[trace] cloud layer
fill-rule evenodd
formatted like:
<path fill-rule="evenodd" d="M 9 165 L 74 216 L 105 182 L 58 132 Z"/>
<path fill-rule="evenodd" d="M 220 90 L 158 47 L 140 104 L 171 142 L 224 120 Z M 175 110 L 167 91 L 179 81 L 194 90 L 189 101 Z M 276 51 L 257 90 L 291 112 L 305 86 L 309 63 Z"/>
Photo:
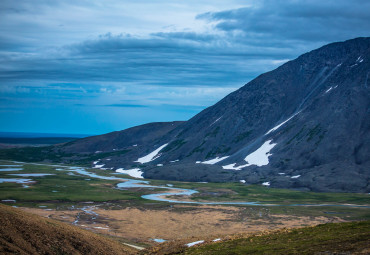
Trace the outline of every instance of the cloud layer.
<path fill-rule="evenodd" d="M 144 0 L 136 1 L 57 1 L 4 0 L 0 5 L 0 119 L 8 120 L 2 131 L 31 131 L 56 132 L 59 121 L 52 117 L 55 112 L 61 113 L 70 129 L 64 132 L 98 133 L 121 129 L 146 122 L 187 119 L 249 81 L 261 73 L 272 69 L 290 59 L 327 43 L 368 35 L 370 2 L 365 0 L 311 1 L 240 1 L 172 1 L 161 0 L 156 2 Z M 34 114 L 43 117 L 38 127 L 31 120 L 19 130 L 21 120 Z M 131 114 L 132 110 L 139 114 Z"/>

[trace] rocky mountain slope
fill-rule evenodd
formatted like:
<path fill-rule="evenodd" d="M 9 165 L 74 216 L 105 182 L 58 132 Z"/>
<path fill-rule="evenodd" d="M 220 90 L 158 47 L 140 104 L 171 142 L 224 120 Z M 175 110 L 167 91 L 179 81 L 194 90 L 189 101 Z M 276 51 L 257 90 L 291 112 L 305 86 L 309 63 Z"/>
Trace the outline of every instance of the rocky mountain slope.
<path fill-rule="evenodd" d="M 215 104 L 185 122 L 163 123 L 153 123 L 105 135 L 82 139 L 48 149 L 47 154 L 59 155 L 58 161 L 71 162 L 85 158 L 92 166 L 110 169 L 141 169 L 145 178 L 152 178 L 191 181 L 240 181 L 250 184 L 260 184 L 266 186 L 321 191 L 370 192 L 370 90 L 369 86 L 370 60 L 370 38 L 358 38 L 348 41 L 329 44 L 286 63 L 274 70 L 261 75 Z"/>

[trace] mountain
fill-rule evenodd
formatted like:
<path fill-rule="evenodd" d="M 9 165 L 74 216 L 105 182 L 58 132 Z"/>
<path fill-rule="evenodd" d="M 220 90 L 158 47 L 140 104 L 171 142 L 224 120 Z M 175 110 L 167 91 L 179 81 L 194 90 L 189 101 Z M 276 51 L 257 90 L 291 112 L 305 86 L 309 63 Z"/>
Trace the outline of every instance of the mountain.
<path fill-rule="evenodd" d="M 347 41 L 330 44 L 302 55 L 296 59 L 288 62 L 272 71 L 262 74 L 236 91 L 230 94 L 214 105 L 204 110 L 186 122 L 154 123 L 104 135 L 86 138 L 61 145 L 49 147 L 32 158 L 56 160 L 66 162 L 89 162 L 92 166 L 110 169 L 125 168 L 123 169 L 140 168 L 145 178 L 151 178 L 188 181 L 210 181 L 214 182 L 237 181 L 274 187 L 327 192 L 370 192 L 370 86 L 370 38 L 358 38 Z M 23 151 L 23 156 L 28 154 Z"/>
<path fill-rule="evenodd" d="M 103 254 L 136 254 L 136 250 L 130 247 L 123 245 L 118 242 L 82 229 L 55 220 L 47 219 L 37 215 L 34 215 L 12 207 L 0 204 L 0 253 L 3 254 Z"/>

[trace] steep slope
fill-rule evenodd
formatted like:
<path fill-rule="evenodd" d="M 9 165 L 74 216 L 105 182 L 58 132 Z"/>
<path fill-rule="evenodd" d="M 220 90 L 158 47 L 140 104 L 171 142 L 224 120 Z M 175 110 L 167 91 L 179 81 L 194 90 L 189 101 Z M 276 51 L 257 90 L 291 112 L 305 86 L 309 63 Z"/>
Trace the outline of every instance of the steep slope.
<path fill-rule="evenodd" d="M 129 247 L 119 244 L 119 243 L 95 234 L 57 221 L 43 218 L 39 216 L 24 212 L 18 209 L 0 204 L 0 253 L 3 254 L 136 254 L 135 250 Z"/>
<path fill-rule="evenodd" d="M 370 114 L 370 90 L 368 84 L 370 53 L 370 38 L 359 38 L 341 43 L 334 43 L 305 54 L 294 60 L 287 63 L 273 71 L 261 75 L 240 89 L 232 93 L 213 106 L 208 108 L 181 126 L 181 132 L 173 141 L 182 141 L 183 145 L 180 149 L 176 148 L 163 155 L 157 162 L 166 162 L 177 159 L 184 162 L 229 157 L 211 166 L 212 171 L 220 172 L 216 165 L 222 166 L 233 173 L 228 180 L 244 180 L 248 183 L 264 183 L 269 186 L 308 189 L 318 191 L 338 191 L 369 192 L 370 162 Z M 193 170 L 179 167 L 178 179 L 193 180 Z M 168 168 L 161 171 L 154 169 L 146 172 L 146 176 L 153 178 L 166 176 L 160 173 L 171 172 Z M 213 180 L 208 170 L 200 180 L 205 181 Z M 262 149 L 247 160 L 244 159 L 259 148 Z M 264 150 L 270 144 L 271 149 Z M 265 157 L 269 152 L 271 156 Z"/>

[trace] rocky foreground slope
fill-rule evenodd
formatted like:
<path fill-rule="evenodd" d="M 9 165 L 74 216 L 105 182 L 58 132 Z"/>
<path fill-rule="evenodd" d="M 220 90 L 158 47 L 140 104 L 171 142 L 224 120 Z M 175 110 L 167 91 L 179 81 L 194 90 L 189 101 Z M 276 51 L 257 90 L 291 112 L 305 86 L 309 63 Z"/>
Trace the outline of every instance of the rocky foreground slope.
<path fill-rule="evenodd" d="M 370 192 L 370 53 L 370 38 L 359 38 L 347 41 L 329 44 L 286 63 L 274 70 L 261 75 L 215 104 L 185 122 L 159 123 L 152 123 L 109 134 L 82 139 L 62 145 L 41 149 L 44 151 L 33 152 L 32 160 L 40 159 L 73 163 L 88 163 L 95 167 L 126 170 L 135 169 L 142 172 L 144 177 L 151 178 L 188 181 L 240 181 L 250 184 L 258 184 L 273 187 L 318 191 Z M 27 159 L 29 152 L 17 152 Z M 0 153 L 3 158 L 11 155 Z"/>

